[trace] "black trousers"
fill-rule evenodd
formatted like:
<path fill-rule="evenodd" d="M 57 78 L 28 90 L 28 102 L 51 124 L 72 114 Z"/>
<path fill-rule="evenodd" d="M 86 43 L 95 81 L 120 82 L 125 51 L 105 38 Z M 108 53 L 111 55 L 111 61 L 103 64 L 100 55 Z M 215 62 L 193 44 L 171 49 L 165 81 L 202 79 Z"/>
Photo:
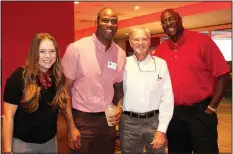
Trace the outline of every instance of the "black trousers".
<path fill-rule="evenodd" d="M 73 109 L 72 112 L 74 120 L 76 126 L 80 132 L 81 136 L 81 148 L 78 150 L 74 150 L 70 149 L 70 153 L 75 154 L 114 154 L 115 146 L 116 135 L 116 131 L 114 126 L 108 126 L 106 118 L 104 112 L 98 113 L 89 113 L 83 112 Z"/>
<path fill-rule="evenodd" d="M 211 99 L 212 98 L 208 98 L 199 103 L 195 104 L 191 106 L 178 106 L 174 108 L 174 112 L 173 117 L 169 124 L 167 132 L 168 146 L 168 150 L 169 154 L 185 154 L 192 153 L 192 150 L 196 154 L 215 154 L 219 153 L 218 145 L 217 141 L 218 137 L 217 127 L 218 123 L 217 114 L 215 113 L 209 114 L 203 111 L 205 111 Z"/>

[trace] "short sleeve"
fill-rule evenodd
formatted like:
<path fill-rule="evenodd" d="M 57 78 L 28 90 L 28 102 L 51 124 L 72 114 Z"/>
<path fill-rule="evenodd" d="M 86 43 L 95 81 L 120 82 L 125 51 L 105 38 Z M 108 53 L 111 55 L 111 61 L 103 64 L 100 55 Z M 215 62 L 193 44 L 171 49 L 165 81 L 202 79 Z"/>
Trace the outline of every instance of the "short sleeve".
<path fill-rule="evenodd" d="M 7 79 L 4 91 L 4 98 L 3 98 L 5 102 L 12 104 L 19 105 L 21 100 L 23 88 L 23 80 L 22 76 L 24 68 L 22 67 L 18 67 L 11 75 L 8 79 L 7 77 Z"/>
<path fill-rule="evenodd" d="M 204 57 L 206 61 L 208 70 L 209 69 L 212 70 L 212 74 L 217 77 L 226 73 L 229 72 L 229 68 L 226 61 L 225 61 L 224 57 L 222 53 L 218 47 L 212 39 L 208 37 L 206 37 L 205 43 L 203 51 L 204 53 Z"/>
<path fill-rule="evenodd" d="M 67 48 L 62 60 L 63 70 L 65 76 L 70 79 L 75 80 L 77 73 L 78 68 L 79 58 L 78 48 L 72 43 L 73 44 L 70 44 Z"/>
<path fill-rule="evenodd" d="M 119 68 L 117 77 L 116 82 L 118 82 L 118 83 L 123 81 L 124 71 L 125 71 L 126 59 L 126 55 L 124 50 L 120 49 L 119 53 L 120 51 L 121 53 L 119 55 L 120 59 L 119 62 L 118 66 L 119 64 Z"/>

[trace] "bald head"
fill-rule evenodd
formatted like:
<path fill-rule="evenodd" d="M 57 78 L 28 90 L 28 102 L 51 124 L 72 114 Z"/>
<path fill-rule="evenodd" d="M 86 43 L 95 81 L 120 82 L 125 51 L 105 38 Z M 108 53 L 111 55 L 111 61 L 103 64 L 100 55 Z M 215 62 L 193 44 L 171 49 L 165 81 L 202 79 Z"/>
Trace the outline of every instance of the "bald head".
<path fill-rule="evenodd" d="M 116 11 L 110 8 L 104 8 L 98 13 L 97 17 L 97 21 L 96 23 L 97 27 L 96 34 L 97 37 L 104 45 L 109 46 L 110 43 L 111 45 L 111 42 L 114 36 L 117 31 L 118 27 L 118 17 Z"/>
<path fill-rule="evenodd" d="M 173 9 L 168 9 L 164 10 L 161 14 L 161 24 L 164 31 L 173 41 L 177 42 L 181 36 L 183 32 L 184 28 L 183 27 L 183 22 L 181 17 L 178 12 L 177 12 Z"/>
<path fill-rule="evenodd" d="M 111 14 L 117 18 L 118 18 L 116 11 L 111 8 L 105 8 L 101 9 L 97 16 L 97 23 L 98 23 L 100 18 L 103 16 L 108 15 L 106 14 Z"/>
<path fill-rule="evenodd" d="M 179 18 L 181 18 L 180 14 L 176 11 L 174 9 L 168 8 L 170 9 L 167 9 L 163 11 L 162 12 L 160 18 L 162 19 L 163 16 L 167 13 L 172 14 L 176 17 Z"/>

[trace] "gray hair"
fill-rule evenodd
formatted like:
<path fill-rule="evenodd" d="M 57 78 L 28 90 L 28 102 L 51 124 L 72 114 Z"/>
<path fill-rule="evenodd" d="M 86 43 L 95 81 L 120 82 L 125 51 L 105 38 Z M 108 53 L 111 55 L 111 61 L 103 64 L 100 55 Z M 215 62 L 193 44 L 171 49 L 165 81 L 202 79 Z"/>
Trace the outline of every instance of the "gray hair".
<path fill-rule="evenodd" d="M 146 32 L 147 37 L 150 38 L 150 29 L 145 27 L 134 27 L 130 29 L 129 37 L 131 40 L 132 34 L 133 32 L 138 30 L 142 30 Z"/>

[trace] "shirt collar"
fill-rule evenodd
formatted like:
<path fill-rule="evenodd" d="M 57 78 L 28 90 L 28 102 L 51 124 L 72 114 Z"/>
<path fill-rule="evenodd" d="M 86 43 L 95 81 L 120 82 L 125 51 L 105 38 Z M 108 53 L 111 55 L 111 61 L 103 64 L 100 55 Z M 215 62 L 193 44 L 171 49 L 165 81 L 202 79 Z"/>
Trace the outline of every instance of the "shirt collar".
<path fill-rule="evenodd" d="M 184 45 L 184 43 L 188 36 L 188 32 L 189 33 L 187 29 L 184 29 L 183 33 L 179 40 L 176 42 L 172 41 L 169 37 L 168 42 L 168 44 L 170 48 L 174 48 L 174 46 L 177 46 L 178 49 L 183 43 Z"/>
<path fill-rule="evenodd" d="M 152 59 L 153 60 L 152 56 L 148 53 L 145 59 L 141 61 L 138 61 L 135 54 L 133 55 L 135 60 L 136 60 L 136 62 L 140 63 L 144 62 L 143 63 L 150 61 Z"/>
<path fill-rule="evenodd" d="M 95 44 L 99 51 L 106 53 L 109 52 L 108 51 L 112 49 L 113 47 L 114 42 L 112 41 L 111 40 L 111 45 L 108 50 L 107 52 L 106 52 L 105 51 L 105 47 L 106 49 L 105 45 L 102 44 L 98 38 L 97 39 L 95 32 L 93 35 L 92 33 L 92 38 Z"/>

